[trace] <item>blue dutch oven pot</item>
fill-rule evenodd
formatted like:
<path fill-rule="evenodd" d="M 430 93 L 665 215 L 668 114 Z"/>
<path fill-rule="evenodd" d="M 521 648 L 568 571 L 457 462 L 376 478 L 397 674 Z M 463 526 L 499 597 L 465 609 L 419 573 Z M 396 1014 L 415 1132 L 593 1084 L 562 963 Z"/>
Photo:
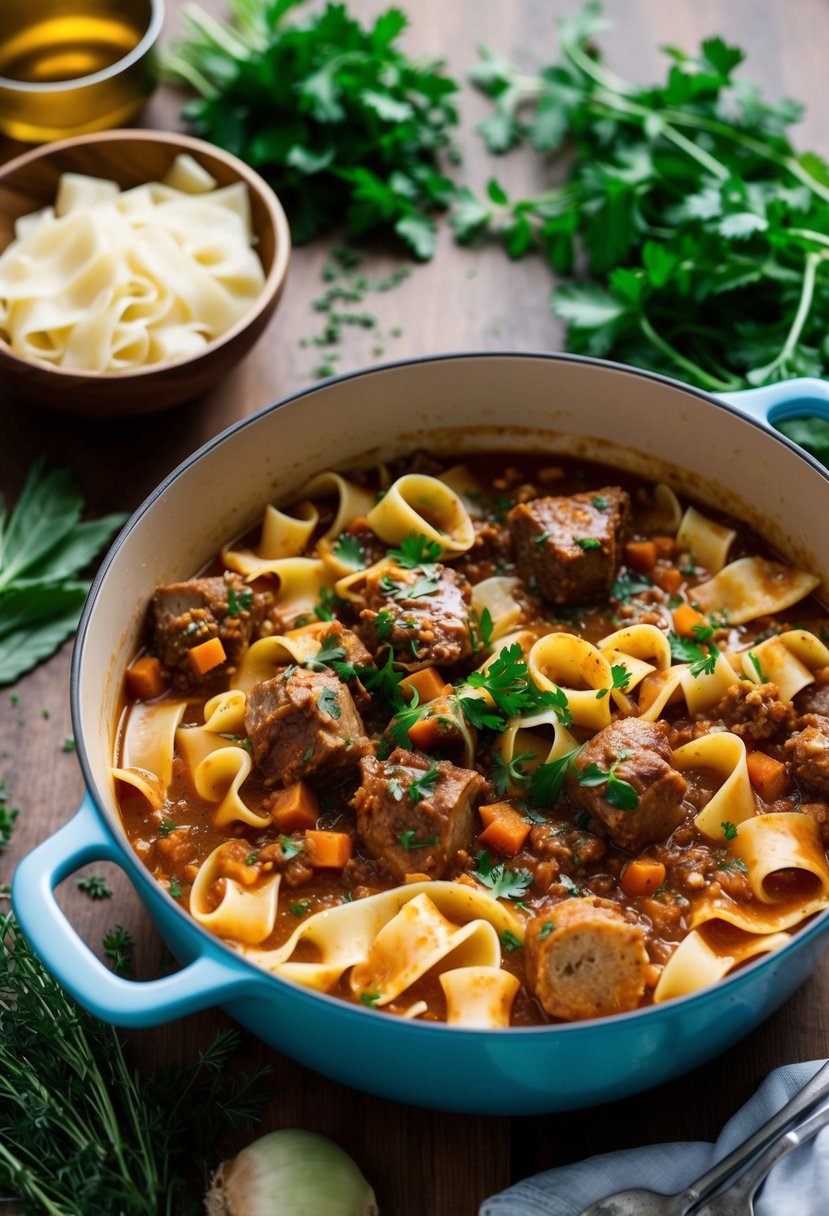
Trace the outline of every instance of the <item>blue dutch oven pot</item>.
<path fill-rule="evenodd" d="M 72 669 L 72 724 L 88 792 L 75 817 L 22 861 L 14 878 L 12 899 L 21 927 L 48 968 L 81 1004 L 103 1019 L 125 1026 L 149 1027 L 217 1004 L 262 1041 L 346 1084 L 395 1100 L 452 1111 L 525 1115 L 606 1102 L 664 1082 L 726 1049 L 770 1015 L 802 983 L 829 942 L 829 911 L 815 918 L 784 948 L 753 963 L 714 987 L 655 1007 L 597 1021 L 504 1030 L 474 1030 L 400 1019 L 311 991 L 262 971 L 201 928 L 151 876 L 128 845 L 119 818 L 110 774 L 123 670 L 138 644 L 147 603 L 156 584 L 192 575 L 229 539 L 255 524 L 268 500 L 289 499 L 312 473 L 427 447 L 456 457 L 475 449 L 570 453 L 662 480 L 745 519 L 789 560 L 821 573 L 829 600 L 829 472 L 773 429 L 776 421 L 797 416 L 829 417 L 829 387 L 820 381 L 802 380 L 718 398 L 667 379 L 604 362 L 557 355 L 485 353 L 442 356 L 382 367 L 325 382 L 244 420 L 202 448 L 170 475 L 133 515 L 110 550 L 92 587 L 78 631 Z M 131 982 L 110 972 L 83 943 L 56 903 L 54 888 L 83 865 L 107 859 L 126 871 L 182 969 L 150 982 Z"/>

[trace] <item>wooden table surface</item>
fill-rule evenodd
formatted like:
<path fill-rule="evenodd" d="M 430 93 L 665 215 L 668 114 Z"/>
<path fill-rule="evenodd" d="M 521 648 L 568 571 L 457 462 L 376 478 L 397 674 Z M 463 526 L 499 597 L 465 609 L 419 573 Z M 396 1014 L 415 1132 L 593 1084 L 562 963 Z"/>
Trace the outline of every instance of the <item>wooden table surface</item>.
<path fill-rule="evenodd" d="M 829 960 L 777 1014 L 745 1041 L 690 1075 L 624 1102 L 565 1114 L 512 1119 L 427 1112 L 373 1098 L 328 1081 L 253 1041 L 242 1044 L 245 1063 L 266 1062 L 272 1069 L 278 1094 L 266 1111 L 265 1127 L 300 1126 L 330 1135 L 355 1156 L 374 1185 L 384 1216 L 473 1216 L 482 1198 L 531 1173 L 598 1153 L 648 1142 L 712 1137 L 773 1066 L 829 1055 Z M 323 240 L 295 252 L 284 299 L 264 336 L 240 367 L 206 396 L 167 414 L 124 423 L 83 421 L 37 408 L 0 386 L 0 489 L 13 499 L 33 458 L 42 453 L 77 470 L 91 514 L 134 509 L 163 476 L 200 444 L 242 416 L 313 382 L 314 354 L 301 340 L 320 328 L 310 302 L 320 293 L 320 273 L 333 240 Z M 829 7 L 821 0 L 607 0 L 606 10 L 616 23 L 604 40 L 611 66 L 631 79 L 655 80 L 663 71 L 659 46 L 669 43 L 693 50 L 701 38 L 717 33 L 747 49 L 747 74 L 773 98 L 792 95 L 807 104 L 806 117 L 796 133 L 798 145 L 829 155 L 825 115 L 825 48 L 829 39 Z M 459 250 L 444 228 L 436 258 L 381 299 L 384 329 L 403 331 L 386 342 L 386 359 L 462 349 L 559 349 L 563 334 L 549 312 L 550 274 L 538 260 L 510 264 L 499 250 Z M 70 817 L 83 795 L 77 760 L 61 746 L 72 733 L 68 702 L 69 644 L 15 687 L 0 692 L 0 777 L 20 815 L 11 845 L 0 859 L 0 882 L 9 882 L 16 861 Z M 405 42 L 411 52 L 443 55 L 455 77 L 463 77 L 481 42 L 531 61 L 554 57 L 554 11 L 573 12 L 576 0 L 420 0 L 407 6 L 413 21 Z M 140 943 L 140 973 L 151 974 L 160 957 L 160 942 L 127 882 L 116 872 L 110 876 L 116 898 L 94 904 L 66 883 L 65 903 L 81 935 L 98 949 L 102 934 L 116 922 L 125 925 Z M 213 1012 L 127 1037 L 138 1062 L 151 1067 L 189 1058 L 227 1019 Z M 529 158 L 520 154 L 494 163 L 472 131 L 486 104 L 466 85 L 462 98 L 463 178 L 479 190 L 494 171 L 512 187 L 533 186 Z M 147 106 L 139 125 L 178 129 L 181 95 L 162 87 Z M 342 344 L 339 371 L 378 362 L 369 333 L 355 332 Z M 181 0 L 169 0 L 164 42 L 178 29 Z M 364 19 L 387 7 L 371 0 L 351 0 L 350 8 Z M 372 256 L 367 269 L 382 275 L 398 264 L 393 258 Z M 211 0 L 203 6 L 221 16 L 223 0 Z"/>

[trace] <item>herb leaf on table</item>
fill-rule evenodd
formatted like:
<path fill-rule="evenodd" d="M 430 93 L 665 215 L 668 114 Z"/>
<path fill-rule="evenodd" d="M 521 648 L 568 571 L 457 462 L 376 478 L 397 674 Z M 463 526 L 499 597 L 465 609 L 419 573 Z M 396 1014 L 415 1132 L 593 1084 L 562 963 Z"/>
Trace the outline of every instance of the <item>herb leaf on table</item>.
<path fill-rule="evenodd" d="M 54 652 L 75 631 L 90 584 L 73 577 L 86 568 L 127 516 L 115 513 L 92 521 L 80 522 L 84 499 L 69 469 L 47 469 L 43 457 L 33 464 L 14 509 L 9 514 L 0 498 L 0 684 L 10 683 Z"/>
<path fill-rule="evenodd" d="M 766 102 L 752 82 L 732 76 L 745 55 L 716 36 L 704 41 L 697 56 L 671 46 L 665 83 L 646 87 L 627 82 L 603 65 L 594 40 L 608 26 L 597 3 L 588 3 L 575 18 L 560 21 L 560 59 L 531 75 L 487 47 L 471 72 L 473 82 L 493 100 L 493 111 L 477 128 L 491 151 L 499 154 L 526 142 L 540 155 L 565 150 L 569 165 L 565 183 L 533 198 L 510 198 L 495 180 L 483 201 L 466 189 L 451 218 L 459 240 L 469 242 L 488 234 L 501 240 L 512 258 L 534 250 L 544 255 L 557 275 L 570 276 L 583 261 L 587 277 L 560 285 L 553 295 L 553 311 L 566 322 L 569 349 L 675 375 L 712 391 L 729 391 L 827 371 L 829 348 L 825 340 L 829 310 L 829 167 L 814 153 L 799 153 L 787 139 L 787 128 L 800 117 L 801 107 L 792 101 Z"/>
<path fill-rule="evenodd" d="M 385 11 L 366 29 L 340 4 L 328 4 L 289 23 L 284 18 L 304 0 L 233 0 L 230 24 L 221 24 L 193 4 L 184 9 L 187 35 L 172 44 L 164 60 L 167 73 L 195 89 L 201 96 L 187 105 L 183 113 L 200 134 L 232 152 L 260 171 L 277 190 L 289 216 L 294 240 L 300 244 L 345 222 L 352 235 L 378 230 L 395 233 L 419 259 L 431 259 L 436 241 L 434 214 L 448 206 L 454 188 L 437 163 L 441 150 L 452 156 L 451 134 L 458 121 L 453 99 L 459 85 L 441 72 L 440 62 L 414 62 L 396 44 L 408 21 L 398 8 Z"/>

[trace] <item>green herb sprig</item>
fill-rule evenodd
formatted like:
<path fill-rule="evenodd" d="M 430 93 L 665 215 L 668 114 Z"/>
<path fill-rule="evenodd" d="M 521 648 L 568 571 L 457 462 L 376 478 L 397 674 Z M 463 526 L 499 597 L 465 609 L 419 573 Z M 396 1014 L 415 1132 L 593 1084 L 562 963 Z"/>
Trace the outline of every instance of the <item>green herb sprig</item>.
<path fill-rule="evenodd" d="M 829 165 L 814 153 L 796 151 L 786 133 L 803 109 L 791 100 L 770 104 L 750 81 L 733 75 L 745 54 L 716 36 L 706 39 L 696 55 L 668 46 L 669 67 L 663 84 L 643 87 L 624 80 L 602 63 L 594 40 L 608 28 L 599 3 L 588 3 L 577 15 L 560 21 L 560 59 L 529 76 L 495 51 L 483 47 L 471 78 L 493 100 L 493 109 L 478 129 L 492 152 L 501 153 L 526 141 L 543 157 L 567 149 L 569 172 L 564 184 L 531 198 L 512 198 L 493 180 L 484 201 L 465 189 L 452 217 L 459 239 L 467 241 L 487 232 L 502 240 L 511 258 L 538 249 L 558 275 L 571 276 L 581 252 L 589 269 L 587 281 L 564 283 L 553 295 L 553 311 L 566 322 L 569 348 L 668 373 L 712 391 L 729 391 L 803 375 L 824 376 L 829 360 L 825 339 L 829 309 Z M 809 438 L 812 428 L 800 426 L 799 441 Z M 826 425 L 819 436 L 826 448 Z"/>
<path fill-rule="evenodd" d="M 276 189 L 289 215 L 294 240 L 301 244 L 344 223 L 353 235 L 378 230 L 395 233 L 419 259 L 430 259 L 436 246 L 435 213 L 449 205 L 453 185 L 438 167 L 438 152 L 449 151 L 457 116 L 453 98 L 459 86 L 442 72 L 439 61 L 411 61 L 396 44 L 408 21 L 400 9 L 389 9 L 365 29 L 343 5 L 330 3 L 287 21 L 292 10 L 304 8 L 302 0 L 230 0 L 231 23 L 222 25 L 195 4 L 185 8 L 186 35 L 172 43 L 164 59 L 165 70 L 201 95 L 182 112 L 199 133 L 259 170 Z"/>

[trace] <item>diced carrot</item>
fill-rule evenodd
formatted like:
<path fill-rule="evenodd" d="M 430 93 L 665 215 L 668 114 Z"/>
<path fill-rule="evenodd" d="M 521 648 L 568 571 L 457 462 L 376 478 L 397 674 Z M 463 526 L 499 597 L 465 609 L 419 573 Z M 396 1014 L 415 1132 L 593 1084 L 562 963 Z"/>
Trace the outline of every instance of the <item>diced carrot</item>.
<path fill-rule="evenodd" d="M 663 590 L 670 595 L 675 595 L 681 585 L 683 577 L 679 569 L 673 566 L 669 566 L 654 571 L 652 576 L 653 582 Z"/>
<path fill-rule="evenodd" d="M 620 885 L 627 896 L 633 897 L 650 895 L 659 888 L 666 878 L 666 868 L 663 863 L 650 858 L 642 857 L 631 861 L 624 867 L 620 879 Z"/>
<path fill-rule="evenodd" d="M 434 667 L 428 667 L 412 673 L 400 681 L 400 686 L 408 700 L 412 692 L 416 691 L 418 695 L 420 704 L 424 704 L 451 690 L 451 686 L 446 683 L 438 670 Z"/>
<path fill-rule="evenodd" d="M 772 802 L 781 797 L 788 792 L 790 785 L 786 765 L 782 762 L 775 759 L 764 752 L 757 750 L 747 755 L 746 761 L 750 780 L 753 787 L 766 802 Z"/>
<path fill-rule="evenodd" d="M 353 843 L 351 838 L 347 833 L 322 830 L 307 830 L 305 836 L 305 843 L 308 860 L 313 868 L 343 868 L 352 856 Z"/>
<path fill-rule="evenodd" d="M 197 674 L 203 675 L 225 661 L 226 655 L 222 642 L 218 637 L 213 637 L 189 650 L 189 661 Z"/>
<path fill-rule="evenodd" d="M 676 543 L 673 537 L 665 535 L 658 535 L 651 538 L 656 550 L 657 558 L 669 559 L 673 557 L 676 550 Z"/>
<path fill-rule="evenodd" d="M 694 626 L 705 626 L 709 623 L 703 615 L 689 604 L 683 602 L 672 613 L 675 632 L 682 637 L 695 638 Z"/>
<path fill-rule="evenodd" d="M 128 695 L 137 700 L 145 701 L 153 699 L 159 696 L 165 691 L 167 684 L 166 675 L 158 658 L 146 655 L 138 658 L 127 668 L 125 676 Z"/>
<path fill-rule="evenodd" d="M 531 825 L 510 803 L 497 803 L 479 807 L 479 815 L 486 826 L 478 840 L 487 847 L 491 847 L 504 856 L 514 856 L 522 847 L 531 829 Z"/>
<path fill-rule="evenodd" d="M 430 877 L 428 874 L 421 872 L 410 872 L 405 875 L 404 882 L 408 884 L 425 881 L 430 881 Z"/>
<path fill-rule="evenodd" d="M 407 731 L 412 746 L 422 751 L 428 751 L 436 745 L 439 739 L 441 731 L 440 724 L 437 717 L 424 717 L 415 722 Z"/>
<path fill-rule="evenodd" d="M 272 795 L 270 801 L 272 820 L 282 834 L 289 835 L 294 832 L 304 831 L 315 828 L 319 814 L 319 805 L 316 793 L 304 780 L 299 780 Z"/>
<path fill-rule="evenodd" d="M 629 541 L 625 547 L 625 560 L 627 565 L 640 573 L 649 574 L 655 566 L 657 554 L 656 547 L 653 541 Z"/>

